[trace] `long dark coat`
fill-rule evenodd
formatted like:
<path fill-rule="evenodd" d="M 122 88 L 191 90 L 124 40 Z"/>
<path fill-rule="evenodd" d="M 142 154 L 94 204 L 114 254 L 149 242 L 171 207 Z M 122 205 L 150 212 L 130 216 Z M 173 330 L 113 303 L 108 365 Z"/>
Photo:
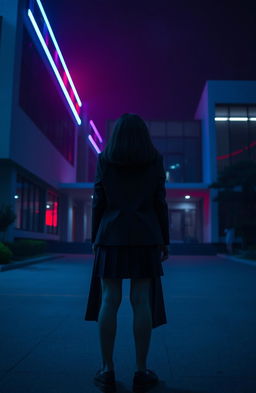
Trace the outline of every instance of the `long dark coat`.
<path fill-rule="evenodd" d="M 98 156 L 92 207 L 92 225 L 91 242 L 97 245 L 169 245 L 169 230 L 168 209 L 166 201 L 165 178 L 165 173 L 163 165 L 163 157 L 158 152 L 156 160 L 145 166 L 139 166 L 135 168 L 114 165 L 105 160 L 101 152 Z M 152 328 L 167 323 L 162 288 L 161 277 L 151 278 L 150 294 L 152 317 Z M 98 321 L 98 316 L 101 304 L 101 298 L 102 294 L 100 278 L 95 276 L 95 263 L 94 261 L 86 311 L 84 319 L 90 321 Z"/>

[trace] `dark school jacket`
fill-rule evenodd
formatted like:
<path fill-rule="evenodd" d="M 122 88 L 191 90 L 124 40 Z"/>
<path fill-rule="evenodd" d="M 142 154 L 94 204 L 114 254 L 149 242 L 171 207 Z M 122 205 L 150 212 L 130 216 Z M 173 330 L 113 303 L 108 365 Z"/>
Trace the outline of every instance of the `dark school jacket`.
<path fill-rule="evenodd" d="M 92 243 L 110 245 L 126 245 L 130 244 L 145 245 L 169 244 L 168 208 L 165 199 L 165 174 L 163 164 L 163 158 L 160 154 L 155 162 L 146 167 L 139 167 L 136 171 L 128 168 L 119 168 L 105 162 L 99 153 L 98 158 L 94 190 L 92 214 Z M 151 279 L 150 292 L 150 300 L 152 320 L 152 329 L 167 323 L 162 286 L 161 277 L 155 277 Z M 100 278 L 95 275 L 95 260 L 94 260 L 88 297 L 84 319 L 88 321 L 97 321 L 101 305 L 102 292 Z"/>
<path fill-rule="evenodd" d="M 104 158 L 101 152 L 98 157 L 92 205 L 92 219 L 91 242 L 97 245 L 169 245 L 169 231 L 168 208 L 165 198 L 166 197 L 165 182 L 165 171 L 163 165 L 163 156 L 158 152 L 156 160 L 145 166 L 139 165 L 135 168 L 127 167 L 122 167 L 108 162 Z"/>

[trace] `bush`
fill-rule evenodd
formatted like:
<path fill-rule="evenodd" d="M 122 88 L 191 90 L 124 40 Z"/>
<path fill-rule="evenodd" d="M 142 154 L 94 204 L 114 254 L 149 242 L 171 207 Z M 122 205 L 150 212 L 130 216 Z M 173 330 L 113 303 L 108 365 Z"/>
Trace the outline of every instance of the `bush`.
<path fill-rule="evenodd" d="M 8 204 L 2 204 L 0 210 L 0 232 L 3 232 L 3 239 L 4 241 L 6 231 L 9 225 L 10 225 L 15 221 L 16 217 L 16 215 L 14 211 L 13 210 L 12 205 Z"/>
<path fill-rule="evenodd" d="M 249 248 L 247 249 L 252 250 L 256 252 L 256 244 L 253 244 L 247 247 Z"/>
<path fill-rule="evenodd" d="M 245 250 L 240 250 L 240 256 L 247 259 L 251 259 L 256 260 L 256 247 L 255 245 L 251 245 Z"/>
<path fill-rule="evenodd" d="M 243 252 L 242 255 L 244 258 L 249 259 L 255 259 L 256 261 L 256 251 L 254 250 L 247 250 Z"/>
<path fill-rule="evenodd" d="M 46 250 L 47 244 L 46 242 L 42 240 L 26 239 L 18 239 L 17 241 L 10 243 L 8 243 L 8 246 L 13 253 L 14 258 L 15 257 L 22 257 L 33 256 L 37 254 L 41 254 L 45 252 Z"/>
<path fill-rule="evenodd" d="M 0 243 L 0 264 L 5 264 L 9 263 L 11 259 L 13 254 L 11 250 L 5 245 L 1 242 Z"/>

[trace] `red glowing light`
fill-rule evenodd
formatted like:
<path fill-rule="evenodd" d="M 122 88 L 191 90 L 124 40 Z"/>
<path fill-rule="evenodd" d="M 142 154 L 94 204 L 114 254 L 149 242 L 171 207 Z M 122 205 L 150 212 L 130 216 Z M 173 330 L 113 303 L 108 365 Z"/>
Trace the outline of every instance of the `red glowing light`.
<path fill-rule="evenodd" d="M 51 206 L 51 207 L 46 209 L 46 218 L 45 222 L 47 226 L 52 226 L 57 227 L 57 221 L 58 217 L 57 216 L 58 208 L 58 204 L 57 202 L 53 202 Z"/>
<path fill-rule="evenodd" d="M 219 156 L 217 156 L 217 160 L 227 159 L 228 158 L 232 156 L 235 156 L 242 153 L 242 152 L 251 148 L 256 145 L 256 141 L 254 141 L 250 143 L 249 146 L 245 146 L 241 149 L 237 150 L 227 154 Z"/>

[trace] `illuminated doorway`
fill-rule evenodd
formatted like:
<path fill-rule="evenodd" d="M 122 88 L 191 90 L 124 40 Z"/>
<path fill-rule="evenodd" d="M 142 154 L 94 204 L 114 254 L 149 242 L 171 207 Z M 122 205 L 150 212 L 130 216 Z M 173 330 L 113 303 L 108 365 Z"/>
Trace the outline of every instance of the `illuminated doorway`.
<path fill-rule="evenodd" d="M 169 222 L 170 238 L 170 242 L 183 243 L 196 243 L 201 240 L 200 237 L 200 228 L 199 210 L 197 204 L 193 203 L 191 206 L 184 208 L 173 208 L 169 209 Z"/>

